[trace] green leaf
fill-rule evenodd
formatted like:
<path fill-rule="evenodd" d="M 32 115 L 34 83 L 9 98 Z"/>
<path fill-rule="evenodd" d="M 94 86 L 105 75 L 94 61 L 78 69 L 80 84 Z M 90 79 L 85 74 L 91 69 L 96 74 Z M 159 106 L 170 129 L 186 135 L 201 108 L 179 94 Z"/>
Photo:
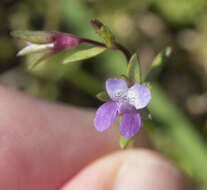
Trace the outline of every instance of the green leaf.
<path fill-rule="evenodd" d="M 131 82 L 140 83 L 141 83 L 141 68 L 139 63 L 138 60 L 137 54 L 135 54 L 137 53 L 133 54 L 129 62 L 127 70 L 127 74 L 126 74 L 128 78 Z"/>
<path fill-rule="evenodd" d="M 77 51 L 70 55 L 66 58 L 63 60 L 63 64 L 79 61 L 87 59 L 95 56 L 102 53 L 107 49 L 103 47 L 99 47 L 98 46 L 90 48 Z"/>
<path fill-rule="evenodd" d="M 196 126 L 195 127 L 182 112 L 179 108 L 179 106 L 176 106 L 162 89 L 159 85 L 154 83 L 152 90 L 152 100 L 150 104 L 149 103 L 149 108 L 152 113 L 153 117 L 157 121 L 158 121 L 165 126 L 165 132 L 162 133 L 168 138 L 168 144 L 171 140 L 176 150 L 174 153 L 179 160 L 183 163 L 189 164 L 190 168 L 189 168 L 192 174 L 197 174 L 204 183 L 207 184 L 207 167 L 206 163 L 207 157 L 207 145 L 205 139 L 202 138 L 199 131 Z"/>
<path fill-rule="evenodd" d="M 132 139 L 133 138 L 126 138 L 122 136 L 120 136 L 120 147 L 122 148 L 126 148 L 129 143 Z"/>
<path fill-rule="evenodd" d="M 171 49 L 172 48 L 168 47 L 162 51 L 156 56 L 154 60 L 153 59 L 152 67 L 157 67 L 162 65 L 165 60 L 165 59 L 169 57 L 171 53 Z"/>
<path fill-rule="evenodd" d="M 101 101 L 106 102 L 110 101 L 110 97 L 108 95 L 105 91 L 103 91 L 101 92 L 96 95 L 97 99 L 99 99 Z"/>
<path fill-rule="evenodd" d="M 94 29 L 99 36 L 105 43 L 108 48 L 112 48 L 115 42 L 115 38 L 112 33 L 110 29 L 99 21 L 100 20 L 95 19 L 93 20 L 91 20 L 91 24 Z"/>
<path fill-rule="evenodd" d="M 11 35 L 16 38 L 27 41 L 34 43 L 36 43 L 40 44 L 52 42 L 52 38 L 55 32 L 38 31 L 15 31 L 11 32 Z"/>
<path fill-rule="evenodd" d="M 163 64 L 166 63 L 166 62 L 170 55 L 172 50 L 171 49 L 170 47 L 167 47 L 156 56 L 152 63 L 150 72 L 146 75 L 145 79 L 147 80 L 145 81 L 150 81 L 154 79 L 160 72 Z"/>

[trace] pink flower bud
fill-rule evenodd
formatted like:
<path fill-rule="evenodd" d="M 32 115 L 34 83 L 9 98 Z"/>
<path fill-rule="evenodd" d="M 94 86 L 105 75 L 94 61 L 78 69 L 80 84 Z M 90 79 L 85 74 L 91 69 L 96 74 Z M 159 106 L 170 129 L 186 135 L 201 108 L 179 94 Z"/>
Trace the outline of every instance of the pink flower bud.
<path fill-rule="evenodd" d="M 27 46 L 21 50 L 19 51 L 17 55 L 22 56 L 28 54 L 39 52 L 45 52 L 50 53 L 50 54 L 59 52 L 66 49 L 72 48 L 77 46 L 81 43 L 81 39 L 78 37 L 74 35 L 60 32 L 48 31 L 15 31 L 11 34 L 16 38 L 21 39 L 27 41 Z"/>
<path fill-rule="evenodd" d="M 75 47 L 79 45 L 81 41 L 80 38 L 79 38 L 75 36 L 70 34 L 60 33 L 56 33 L 53 37 L 53 42 L 52 42 L 54 46 L 53 49 L 56 52 L 58 52 L 66 49 Z"/>

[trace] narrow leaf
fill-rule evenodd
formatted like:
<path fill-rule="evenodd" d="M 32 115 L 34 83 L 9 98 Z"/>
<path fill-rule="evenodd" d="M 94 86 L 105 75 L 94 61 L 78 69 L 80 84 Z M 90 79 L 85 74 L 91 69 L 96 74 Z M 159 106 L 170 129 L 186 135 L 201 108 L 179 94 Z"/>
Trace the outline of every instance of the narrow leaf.
<path fill-rule="evenodd" d="M 166 59 L 167 58 L 170 56 L 171 52 L 172 51 L 170 47 L 168 47 L 162 51 L 157 55 L 153 61 L 152 66 L 153 67 L 157 67 L 161 65 Z"/>
<path fill-rule="evenodd" d="M 171 49 L 170 47 L 167 47 L 156 56 L 152 63 L 150 72 L 146 75 L 145 79 L 147 80 L 145 81 L 151 81 L 153 79 L 160 73 L 162 66 L 167 60 L 170 55 L 172 50 Z"/>
<path fill-rule="evenodd" d="M 12 34 L 11 35 L 16 38 L 27 41 L 34 43 L 38 43 L 39 44 L 52 42 L 52 38 L 55 33 L 55 32 L 38 31 L 14 31 L 10 33 Z"/>
<path fill-rule="evenodd" d="M 152 90 L 152 100 L 149 106 L 149 108 L 153 115 L 153 118 L 158 121 L 165 126 L 165 132 L 162 134 L 168 137 L 167 143 L 172 142 L 176 150 L 177 151 L 173 151 L 174 155 L 179 156 L 179 160 L 183 162 L 180 163 L 188 163 L 189 168 L 186 168 L 186 172 L 190 170 L 192 173 L 196 173 L 205 184 L 207 184 L 207 167 L 206 163 L 207 157 L 207 147 L 205 139 L 203 139 L 197 127 L 193 125 L 189 119 L 182 112 L 174 103 L 160 87 L 159 85 L 154 83 Z M 166 144 L 164 147 L 166 148 Z"/>
<path fill-rule="evenodd" d="M 103 91 L 101 92 L 96 95 L 97 99 L 99 99 L 101 101 L 106 102 L 110 101 L 110 97 L 108 95 L 105 91 Z"/>
<path fill-rule="evenodd" d="M 68 56 L 68 57 L 64 59 L 63 64 L 70 63 L 72 62 L 84 60 L 95 56 L 102 53 L 107 49 L 103 47 L 101 47 L 95 46 L 97 47 L 94 47 L 87 49 L 80 50 Z"/>
<path fill-rule="evenodd" d="M 120 136 L 120 147 L 122 148 L 126 148 L 129 143 L 132 139 L 133 138 L 126 138 L 122 136 Z"/>
<path fill-rule="evenodd" d="M 126 74 L 128 78 L 131 82 L 140 83 L 141 83 L 141 68 L 139 63 L 138 60 L 137 54 L 135 54 L 137 53 L 133 54 L 129 62 L 127 70 L 127 74 Z"/>
<path fill-rule="evenodd" d="M 95 19 L 93 20 L 91 20 L 91 24 L 94 29 L 99 36 L 105 43 L 108 48 L 112 48 L 114 44 L 115 40 L 115 38 L 112 33 L 110 29 L 99 21 L 100 20 Z"/>

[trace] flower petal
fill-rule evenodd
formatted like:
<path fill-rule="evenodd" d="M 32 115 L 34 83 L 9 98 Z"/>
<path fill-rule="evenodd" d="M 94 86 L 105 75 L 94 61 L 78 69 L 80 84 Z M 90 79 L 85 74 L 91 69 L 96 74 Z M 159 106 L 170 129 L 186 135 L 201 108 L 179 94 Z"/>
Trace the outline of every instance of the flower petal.
<path fill-rule="evenodd" d="M 127 97 L 129 104 L 134 106 L 136 109 L 140 109 L 146 107 L 149 103 L 151 99 L 151 95 L 150 90 L 146 87 L 139 84 L 135 84 L 130 88 L 129 89 L 127 95 Z"/>
<path fill-rule="evenodd" d="M 33 44 L 31 43 L 17 53 L 17 56 L 23 56 L 28 54 L 42 52 L 42 51 L 52 49 L 54 47 L 53 43 L 43 44 Z"/>
<path fill-rule="evenodd" d="M 135 112 L 136 113 L 124 113 L 121 121 L 120 126 L 121 135 L 127 138 L 129 138 L 133 136 L 137 133 L 141 126 L 141 117 L 139 113 Z"/>
<path fill-rule="evenodd" d="M 118 106 L 117 106 L 116 102 L 114 102 L 110 101 L 112 102 L 107 102 L 100 106 L 97 111 L 94 119 L 94 125 L 97 130 L 101 132 L 108 128 L 112 123 L 116 115 L 118 110 Z"/>
<path fill-rule="evenodd" d="M 119 101 L 124 97 L 126 96 L 126 93 L 128 89 L 128 85 L 127 84 L 124 80 L 116 78 L 111 78 L 107 80 L 106 81 L 106 90 L 111 99 L 115 101 Z"/>
<path fill-rule="evenodd" d="M 120 102 L 116 104 L 118 105 L 118 113 L 121 115 L 125 113 L 129 113 L 136 112 L 136 110 L 134 106 L 133 106 L 128 103 L 124 102 Z"/>

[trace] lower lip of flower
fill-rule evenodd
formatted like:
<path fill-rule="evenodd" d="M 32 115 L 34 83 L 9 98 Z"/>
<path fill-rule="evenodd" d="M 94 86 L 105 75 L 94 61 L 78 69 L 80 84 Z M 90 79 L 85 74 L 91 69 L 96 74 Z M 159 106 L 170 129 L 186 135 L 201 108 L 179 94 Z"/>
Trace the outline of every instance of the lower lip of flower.
<path fill-rule="evenodd" d="M 132 106 L 125 102 L 117 102 L 118 108 L 118 113 L 119 115 L 123 115 L 125 113 L 129 113 L 136 112 L 136 109 Z"/>

